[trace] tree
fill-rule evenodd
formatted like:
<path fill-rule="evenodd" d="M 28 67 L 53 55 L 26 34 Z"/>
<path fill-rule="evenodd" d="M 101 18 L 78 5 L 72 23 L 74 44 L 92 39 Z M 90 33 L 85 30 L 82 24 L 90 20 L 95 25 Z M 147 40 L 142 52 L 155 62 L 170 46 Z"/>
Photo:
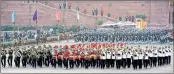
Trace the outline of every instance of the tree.
<path fill-rule="evenodd" d="M 71 30 L 69 31 L 76 32 L 78 31 L 78 26 L 76 25 L 72 25 L 69 29 Z"/>

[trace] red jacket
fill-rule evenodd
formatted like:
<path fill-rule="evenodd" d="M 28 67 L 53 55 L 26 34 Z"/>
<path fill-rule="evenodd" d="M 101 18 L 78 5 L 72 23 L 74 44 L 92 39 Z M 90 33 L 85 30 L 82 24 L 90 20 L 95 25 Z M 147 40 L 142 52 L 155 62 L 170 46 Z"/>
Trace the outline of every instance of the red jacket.
<path fill-rule="evenodd" d="M 80 58 L 77 56 L 74 58 L 77 60 Z"/>
<path fill-rule="evenodd" d="M 91 52 L 88 52 L 88 55 L 91 55 Z"/>
<path fill-rule="evenodd" d="M 67 59 L 72 60 L 73 60 L 73 57 L 70 57 Z"/>
<path fill-rule="evenodd" d="M 56 56 L 53 56 L 52 59 L 55 60 L 56 60 Z"/>
<path fill-rule="evenodd" d="M 83 55 L 81 55 L 81 59 L 84 59 L 85 56 Z"/>
<path fill-rule="evenodd" d="M 95 56 L 97 53 L 97 51 L 94 51 Z"/>
<path fill-rule="evenodd" d="M 74 56 L 75 55 L 78 53 L 75 51 L 72 52 Z"/>
<path fill-rule="evenodd" d="M 64 55 L 65 58 L 69 57 L 69 53 L 70 54 L 68 51 L 65 51 L 63 55 Z"/>
<path fill-rule="evenodd" d="M 89 57 L 86 57 L 83 59 L 88 60 L 89 60 Z"/>
<path fill-rule="evenodd" d="M 62 59 L 61 55 L 58 55 L 58 59 L 61 59 L 62 61 Z"/>

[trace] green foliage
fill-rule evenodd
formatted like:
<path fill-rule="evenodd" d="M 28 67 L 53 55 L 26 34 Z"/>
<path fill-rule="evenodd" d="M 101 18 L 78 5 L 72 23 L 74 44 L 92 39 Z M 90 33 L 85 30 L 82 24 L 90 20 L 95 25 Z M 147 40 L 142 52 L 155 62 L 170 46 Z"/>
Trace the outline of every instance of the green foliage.
<path fill-rule="evenodd" d="M 33 30 L 35 29 L 34 26 L 30 25 L 26 25 L 28 26 L 23 26 L 19 28 L 24 31 Z"/>
<path fill-rule="evenodd" d="M 103 21 L 98 21 L 98 25 L 102 25 L 103 23 Z"/>
<path fill-rule="evenodd" d="M 80 26 L 76 25 L 72 25 L 71 27 L 65 27 L 62 25 L 54 24 L 56 25 L 51 25 L 39 27 L 37 28 L 40 29 L 42 28 L 43 30 L 47 30 L 47 31 L 51 29 L 52 28 L 55 32 L 56 30 L 56 35 L 58 33 L 71 32 L 69 31 L 76 32 L 80 31 L 79 28 L 80 30 Z M 5 26 L 1 26 L 1 31 L 17 31 L 18 30 L 18 26 L 13 27 L 15 26 L 13 25 L 3 25 Z M 34 30 L 35 30 L 35 26 L 33 25 L 27 25 L 23 26 L 19 26 L 19 29 L 23 31 Z M 104 22 L 101 21 L 99 21 L 98 24 L 100 25 Z M 84 26 L 82 30 L 88 29 L 88 28 Z"/>
<path fill-rule="evenodd" d="M 1 31 L 17 31 L 18 29 L 18 27 L 13 25 L 3 25 L 5 26 L 1 26 Z"/>
<path fill-rule="evenodd" d="M 136 18 L 140 18 L 144 20 L 145 18 L 146 20 L 146 15 L 144 14 L 138 14 L 137 13 Z"/>
<path fill-rule="evenodd" d="M 76 32 L 78 31 L 78 26 L 76 25 L 72 25 L 69 29 L 69 31 Z"/>

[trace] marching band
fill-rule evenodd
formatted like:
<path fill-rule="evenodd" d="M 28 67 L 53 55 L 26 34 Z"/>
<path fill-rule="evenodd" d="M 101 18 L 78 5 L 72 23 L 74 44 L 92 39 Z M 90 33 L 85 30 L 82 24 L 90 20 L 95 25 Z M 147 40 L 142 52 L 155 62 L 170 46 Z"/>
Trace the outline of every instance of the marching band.
<path fill-rule="evenodd" d="M 1 57 L 2 57 L 1 61 L 2 67 L 6 68 L 6 58 L 7 56 L 8 66 L 11 67 L 13 66 L 13 56 L 14 58 L 14 62 L 16 67 L 20 68 L 20 64 L 22 64 L 22 67 L 26 68 L 28 66 L 33 66 L 31 67 L 35 68 L 39 67 L 42 68 L 43 66 L 48 67 L 51 65 L 55 68 L 57 67 L 62 68 L 68 69 L 79 68 L 86 68 L 84 69 L 93 68 L 99 68 L 103 69 L 108 68 L 106 69 L 112 68 L 123 69 L 127 68 L 131 68 L 131 67 L 136 70 L 138 69 L 142 69 L 144 67 L 145 69 L 160 66 L 169 65 L 171 61 L 172 50 L 169 45 L 164 47 L 162 46 L 158 47 L 154 46 L 143 48 L 139 46 L 134 46 L 136 47 L 130 46 L 120 46 L 114 47 L 116 46 L 104 47 L 104 46 L 99 48 L 91 47 L 86 48 L 82 47 L 78 48 L 75 47 L 74 48 L 72 44 L 71 47 L 66 47 L 59 46 L 61 47 L 55 46 L 53 47 L 49 45 L 48 48 L 45 44 L 42 48 L 40 45 L 37 49 L 33 44 L 33 46 L 23 47 L 21 50 L 19 47 L 11 48 L 10 47 L 6 50 L 7 49 L 2 49 Z"/>

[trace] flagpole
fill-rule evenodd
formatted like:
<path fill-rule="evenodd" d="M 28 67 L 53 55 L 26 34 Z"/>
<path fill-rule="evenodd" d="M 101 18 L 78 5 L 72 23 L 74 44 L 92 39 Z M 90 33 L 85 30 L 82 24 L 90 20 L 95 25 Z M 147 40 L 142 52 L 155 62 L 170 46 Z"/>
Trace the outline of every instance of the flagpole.
<path fill-rule="evenodd" d="M 13 22 L 14 27 L 13 30 L 14 32 L 15 30 L 15 22 Z"/>
<path fill-rule="evenodd" d="M 58 38 L 57 39 L 60 44 L 60 42 L 59 38 L 60 40 L 59 33 L 57 31 L 57 36 Z M 59 25 L 59 19 L 58 21 L 58 25 L 57 26 Z"/>
<path fill-rule="evenodd" d="M 36 32 L 37 30 L 37 19 L 36 21 Z"/>

